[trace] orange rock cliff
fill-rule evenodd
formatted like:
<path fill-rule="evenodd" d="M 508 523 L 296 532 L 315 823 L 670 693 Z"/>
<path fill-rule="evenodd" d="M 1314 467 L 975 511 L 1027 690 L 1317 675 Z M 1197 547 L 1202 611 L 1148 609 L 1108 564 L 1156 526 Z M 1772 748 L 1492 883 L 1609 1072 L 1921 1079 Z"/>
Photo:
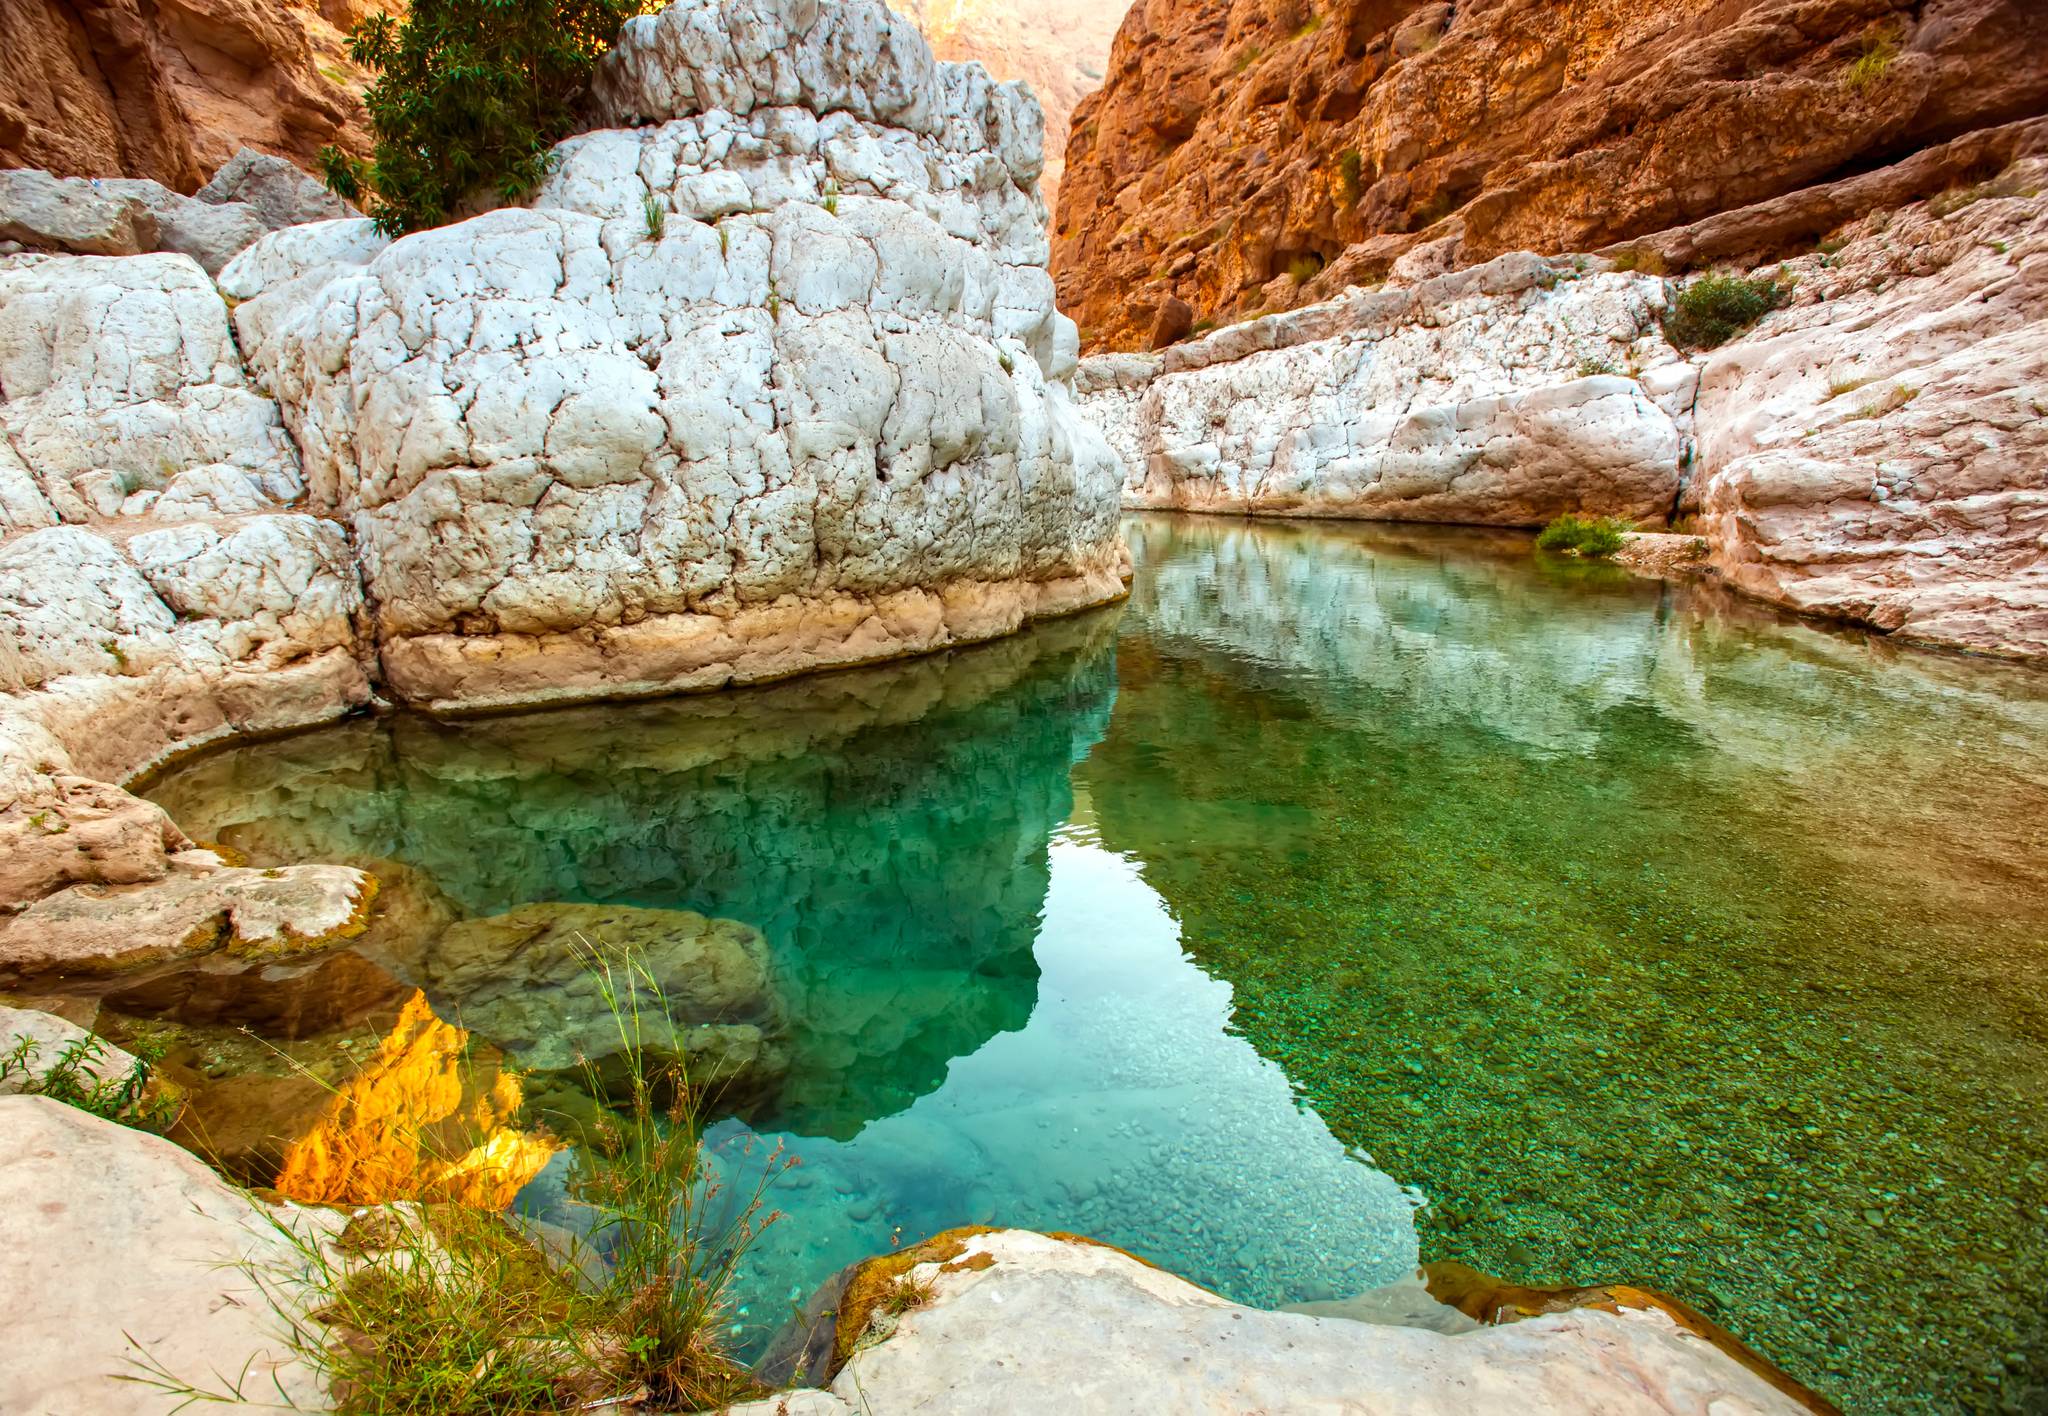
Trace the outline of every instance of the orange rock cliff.
<path fill-rule="evenodd" d="M 0 168 L 39 167 L 61 176 L 150 178 L 189 194 L 244 145 L 285 157 L 311 171 L 323 145 L 363 150 L 367 141 L 359 93 L 365 76 L 347 59 L 343 36 L 362 16 L 384 5 L 368 0 L 0 0 Z"/>
<path fill-rule="evenodd" d="M 1052 243 L 1060 303 L 1095 349 L 1168 343 L 1195 327 L 1312 302 L 1377 279 L 1410 248 L 1439 241 L 1441 266 L 1469 265 L 1509 250 L 1592 251 L 1766 204 L 1746 218 L 1646 245 L 1645 268 L 1803 250 L 1843 220 L 1987 176 L 2042 140 L 2048 106 L 2048 7 L 2039 0 L 1681 0 L 1647 6 L 1635 0 L 1138 0 L 1123 20 L 1102 87 L 1075 107 Z"/>

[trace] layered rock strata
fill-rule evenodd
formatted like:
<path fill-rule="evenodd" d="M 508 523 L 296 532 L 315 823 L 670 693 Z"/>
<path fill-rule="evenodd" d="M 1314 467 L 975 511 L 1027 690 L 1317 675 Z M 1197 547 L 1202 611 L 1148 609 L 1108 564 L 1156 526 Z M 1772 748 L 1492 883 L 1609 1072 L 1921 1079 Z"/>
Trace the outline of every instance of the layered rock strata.
<path fill-rule="evenodd" d="M 1821 250 L 1756 273 L 1784 290 L 1783 306 L 1710 355 L 1687 355 L 1666 342 L 1659 319 L 1681 286 L 1596 256 L 1546 259 L 1520 253 L 1433 277 L 1441 248 L 1419 247 L 1382 286 L 1213 332 L 1158 353 L 1085 359 L 1076 382 L 1084 408 L 1126 458 L 1126 504 L 1208 511 L 1537 525 L 1562 512 L 1615 515 L 1653 526 L 1678 515 L 1688 557 L 1703 543 L 1705 565 L 1744 592 L 1805 612 L 1850 620 L 1913 642 L 2026 658 L 2048 656 L 2048 452 L 2041 415 L 2048 389 L 2048 161 L 2029 157 L 1987 181 L 1837 227 Z"/>
<path fill-rule="evenodd" d="M 1063 303 L 1101 349 L 1142 349 L 1177 306 L 1189 313 L 1159 332 L 1175 338 L 1193 321 L 1317 302 L 1377 276 L 1414 245 L 1450 239 L 1461 265 L 1513 251 L 1582 252 L 1762 206 L 1716 233 L 1728 245 L 1700 259 L 1791 254 L 1844 220 L 1987 176 L 2017 155 L 2011 135 L 1981 143 L 1974 136 L 2048 115 L 2048 31 L 2030 0 L 1829 0 L 1689 0 L 1653 7 L 1598 0 L 1561 10 L 1543 0 L 1451 5 L 1433 0 L 1143 0 L 1124 17 L 1102 88 L 1075 107 L 1053 259 Z"/>
<path fill-rule="evenodd" d="M 1126 503 L 1137 507 L 1511 525 L 1540 524 L 1566 510 L 1661 520 L 1673 510 L 1679 490 L 1697 374 L 1658 330 L 1667 295 L 1659 279 L 1615 272 L 1596 274 L 1522 253 L 1472 269 L 1350 294 L 1334 302 L 1221 330 L 1158 354 L 1109 356 L 1085 360 L 1077 385 L 1084 407 L 1123 455 L 1128 473 Z"/>

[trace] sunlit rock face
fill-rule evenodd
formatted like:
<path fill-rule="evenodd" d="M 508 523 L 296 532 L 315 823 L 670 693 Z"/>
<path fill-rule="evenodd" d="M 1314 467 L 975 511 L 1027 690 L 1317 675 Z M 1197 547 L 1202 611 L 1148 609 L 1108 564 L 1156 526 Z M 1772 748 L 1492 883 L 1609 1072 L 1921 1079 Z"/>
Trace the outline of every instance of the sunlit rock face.
<path fill-rule="evenodd" d="M 1070 767 L 1100 736 L 1114 696 L 1113 614 L 1070 619 L 957 656 L 795 682 L 749 693 L 481 720 L 455 727 L 407 716 L 249 747 L 191 763 L 152 790 L 177 817 L 261 860 L 315 857 L 407 872 L 400 906 L 424 918 L 422 880 L 458 922 L 448 935 L 491 933 L 533 901 L 598 901 L 577 918 L 596 945 L 679 908 L 754 927 L 767 940 L 767 1004 L 732 997 L 719 1005 L 740 1023 L 780 1016 L 787 1041 L 762 1028 L 784 1068 L 771 1097 L 733 1095 L 758 1119 L 808 1134 L 847 1136 L 939 1085 L 951 1061 L 1028 1019 L 1038 983 L 1033 924 L 1047 885 L 1046 840 L 1071 809 Z M 504 957 L 406 936 L 378 943 L 375 918 L 362 950 L 426 990 L 441 1013 L 518 1056 L 539 1057 L 539 1023 L 493 977 L 539 968 L 551 989 L 575 992 L 575 980 L 514 948 Z"/>
<path fill-rule="evenodd" d="M 314 503 L 353 527 L 389 686 L 433 708 L 488 707 L 723 685 L 977 640 L 1121 595 L 1128 566 L 1116 527 L 1118 463 L 1069 401 L 1076 332 L 1054 309 L 1037 177 L 1042 159 L 1038 105 L 1021 85 L 992 83 L 978 67 L 938 64 L 910 24 L 869 0 L 687 3 L 629 22 L 594 83 L 603 128 L 568 140 L 529 210 L 498 211 L 380 248 L 313 226 L 259 243 L 222 273 L 249 358 L 299 440 Z"/>
<path fill-rule="evenodd" d="M 1140 508 L 1538 526 L 1562 512 L 1662 518 L 1676 502 L 1687 441 L 1680 424 L 1689 412 L 1697 377 L 1657 327 L 1667 297 L 1661 281 L 1518 254 L 1466 271 L 1393 282 L 1328 304 L 1223 330 L 1157 355 L 1103 356 L 1084 361 L 1078 381 L 1083 409 L 1125 459 L 1127 504 Z"/>

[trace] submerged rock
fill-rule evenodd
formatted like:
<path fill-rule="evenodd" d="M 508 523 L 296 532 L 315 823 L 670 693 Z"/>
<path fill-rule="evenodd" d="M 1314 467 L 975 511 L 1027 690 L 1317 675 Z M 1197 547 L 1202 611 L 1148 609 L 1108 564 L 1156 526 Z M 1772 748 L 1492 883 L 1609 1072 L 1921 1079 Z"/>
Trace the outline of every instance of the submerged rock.
<path fill-rule="evenodd" d="M 642 1059 L 658 1067 L 679 1063 L 689 1083 L 718 1103 L 732 1105 L 763 1095 L 788 1068 L 783 1005 L 774 991 L 766 942 L 754 927 L 688 911 L 542 902 L 452 925 L 407 968 L 444 1013 L 498 1046 L 521 1068 L 583 1082 L 587 1062 L 607 1093 L 625 1094 L 628 1036 L 635 1026 Z M 610 989 L 624 1015 L 605 996 Z"/>

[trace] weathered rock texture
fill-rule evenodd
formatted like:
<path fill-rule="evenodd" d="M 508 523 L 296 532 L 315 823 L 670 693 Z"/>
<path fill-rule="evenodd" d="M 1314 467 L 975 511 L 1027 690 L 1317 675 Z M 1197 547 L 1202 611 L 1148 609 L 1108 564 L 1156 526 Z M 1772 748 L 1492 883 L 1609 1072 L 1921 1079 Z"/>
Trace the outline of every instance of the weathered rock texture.
<path fill-rule="evenodd" d="M 304 454 L 313 505 L 353 527 L 388 683 L 403 696 L 441 709 L 718 686 L 982 639 L 1119 595 L 1128 565 L 1116 530 L 1117 461 L 1070 404 L 1074 327 L 1054 312 L 1039 198 L 1039 111 L 1025 88 L 991 83 L 978 68 L 937 64 L 909 24 L 868 0 L 820 6 L 690 2 L 629 22 L 594 86 L 601 113 L 655 125 L 573 137 L 529 211 L 498 211 L 333 263 L 347 232 L 315 225 L 260 242 L 222 273 L 251 362 L 278 397 Z"/>
<path fill-rule="evenodd" d="M 372 10 L 398 8 L 381 0 L 292 0 L 270 5 L 251 0 L 187 0 L 161 6 L 134 0 L 0 0 L 0 33 L 6 40 L 6 62 L 0 65 L 0 167 L 42 167 L 60 176 L 149 178 L 189 194 L 243 146 L 281 155 L 310 170 L 324 144 L 366 151 L 367 135 L 359 94 L 365 77 L 345 54 L 344 31 Z"/>
<path fill-rule="evenodd" d="M 1787 305 L 1711 356 L 1686 356 L 1664 340 L 1657 319 L 1676 287 L 1596 257 L 1549 260 L 1520 253 L 1424 280 L 1433 247 L 1404 258 L 1384 286 L 1218 331 L 1156 354 L 1090 357 L 1076 379 L 1083 406 L 1127 460 L 1127 504 L 1209 511 L 1536 525 L 1565 510 L 1650 522 L 1697 514 L 1683 541 L 1690 566 L 1695 533 L 1707 546 L 1706 564 L 1747 594 L 1925 643 L 2018 657 L 2048 657 L 2048 219 L 2048 159 L 2022 158 L 1992 180 L 1836 228 L 1826 247 L 1762 273 L 1791 287 Z"/>
<path fill-rule="evenodd" d="M 827 1390 L 790 1393 L 734 1408 L 735 1416 L 835 1416 L 976 1408 L 1006 1411 L 1284 1413 L 1462 1413 L 1482 1408 L 1540 1413 L 1799 1413 L 1810 1409 L 1654 1308 L 1583 1308 L 1461 1333 L 1244 1308 L 1104 1245 L 1013 1230 L 952 1232 L 912 1251 L 865 1264 L 838 1305 L 838 1375 Z M 929 1287 L 930 1299 L 892 1316 L 889 1290 L 904 1281 Z"/>
<path fill-rule="evenodd" d="M 1584 251 L 1825 188 L 1835 197 L 1737 222 L 1716 239 L 1781 255 L 1848 218 L 1989 175 L 2014 157 L 2009 141 L 1954 141 L 2048 113 L 2048 30 L 2032 0 L 1685 0 L 1654 7 L 1600 0 L 1563 9 L 1544 0 L 1452 5 L 1425 0 L 1142 0 L 1124 17 L 1103 87 L 1075 108 L 1054 248 L 1062 305 L 1088 332 L 1091 347 L 1142 348 L 1170 300 L 1186 301 L 1197 320 L 1316 301 L 1378 276 L 1412 245 L 1450 237 L 1460 264 L 1515 250 Z M 1909 168 L 1900 160 L 1946 144 L 1944 151 Z"/>
<path fill-rule="evenodd" d="M 915 19 L 939 59 L 979 62 L 997 79 L 1027 82 L 1045 111 L 1046 161 L 1039 185 L 1048 206 L 1055 202 L 1070 131 L 1069 116 L 1080 99 L 1100 86 L 1112 41 L 1123 12 L 1119 3 L 1096 0 L 907 0 L 900 8 Z"/>
<path fill-rule="evenodd" d="M 1700 529 L 1712 546 L 1712 564 L 1745 592 L 1802 610 L 1850 619 L 1911 640 L 2025 657 L 2048 657 L 2048 195 L 2048 160 L 2019 163 L 1998 182 L 1852 225 L 1841 250 L 1789 263 L 1798 281 L 1791 305 L 1704 361 L 1698 407 Z"/>
<path fill-rule="evenodd" d="M 355 932 L 373 885 L 358 872 L 299 866 L 272 877 L 228 868 L 212 853 L 195 849 L 160 810 L 113 785 L 180 751 L 241 731 L 273 730 L 331 719 L 368 698 L 355 623 L 362 595 L 342 528 L 304 514 L 297 458 L 272 402 L 248 387 L 220 297 L 198 266 L 182 255 L 20 258 L 0 261 L 0 686 L 0 897 L 15 909 L 0 921 L 0 970 L 14 977 L 123 968 L 226 949 L 275 950 Z"/>
<path fill-rule="evenodd" d="M 1566 510 L 1663 520 L 1678 500 L 1696 373 L 1658 332 L 1666 297 L 1662 280 L 1621 273 L 1584 274 L 1573 266 L 1518 253 L 1472 269 L 1352 294 L 1332 303 L 1236 326 L 1154 355 L 1106 356 L 1085 361 L 1077 384 L 1085 406 L 1126 460 L 1128 505 L 1192 510 L 1537 526 Z"/>

